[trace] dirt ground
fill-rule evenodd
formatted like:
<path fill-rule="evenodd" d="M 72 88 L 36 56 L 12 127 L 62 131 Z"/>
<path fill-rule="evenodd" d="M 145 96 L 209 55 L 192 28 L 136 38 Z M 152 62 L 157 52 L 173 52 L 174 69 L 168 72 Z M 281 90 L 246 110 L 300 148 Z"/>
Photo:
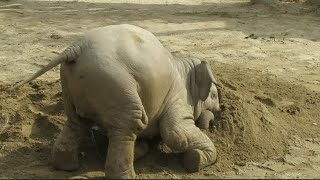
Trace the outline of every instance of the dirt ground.
<path fill-rule="evenodd" d="M 91 28 L 113 24 L 130 23 L 152 31 L 173 54 L 192 55 L 209 61 L 220 85 L 221 103 L 222 110 L 208 131 L 205 131 L 215 144 L 219 155 L 217 163 L 193 174 L 186 173 L 182 166 L 180 154 L 166 154 L 159 152 L 154 146 L 148 155 L 134 164 L 138 178 L 320 178 L 320 97 L 320 32 L 319 7 L 305 5 L 301 2 L 287 0 L 281 4 L 271 6 L 257 5 L 253 6 L 244 0 L 176 0 L 168 1 L 162 0 L 146 1 L 131 0 L 31 1 L 1 0 L 0 5 L 0 121 L 0 178 L 70 178 L 75 177 L 100 178 L 104 176 L 104 163 L 101 145 L 103 141 L 98 141 L 98 147 L 93 141 L 89 132 L 81 148 L 81 168 L 74 172 L 57 171 L 52 168 L 50 156 L 53 141 L 60 131 L 66 119 L 64 113 L 59 80 L 59 66 L 34 81 L 13 92 L 6 91 L 7 87 L 33 73 L 46 64 L 82 33 Z"/>

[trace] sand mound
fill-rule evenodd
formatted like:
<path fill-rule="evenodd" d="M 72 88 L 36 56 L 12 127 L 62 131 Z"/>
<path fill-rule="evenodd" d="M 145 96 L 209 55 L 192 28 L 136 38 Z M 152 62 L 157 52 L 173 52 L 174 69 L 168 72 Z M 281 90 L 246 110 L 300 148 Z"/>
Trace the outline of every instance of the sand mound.
<path fill-rule="evenodd" d="M 218 150 L 219 156 L 218 163 L 198 173 L 213 177 L 211 173 L 228 170 L 235 164 L 241 165 L 249 161 L 255 161 L 267 159 L 273 157 L 280 157 L 286 152 L 287 140 L 295 134 L 304 137 L 315 137 L 319 129 L 315 124 L 320 124 L 319 119 L 320 95 L 301 86 L 287 83 L 272 75 L 264 75 L 256 71 L 228 65 L 213 63 L 212 66 L 220 84 L 220 90 L 222 111 L 211 126 L 207 133 L 215 144 Z M 6 92 L 7 85 L 0 85 L 0 154 L 2 158 L 0 164 L 0 174 L 7 175 L 14 173 L 16 178 L 30 178 L 34 177 L 41 178 L 48 178 L 48 170 L 50 176 L 58 178 L 79 174 L 79 172 L 69 174 L 51 169 L 50 162 L 50 152 L 54 138 L 58 135 L 66 119 L 64 113 L 59 80 L 55 82 L 34 81 L 13 92 Z M 167 155 L 153 150 L 147 157 L 137 162 L 136 170 L 140 177 L 145 178 L 152 177 L 157 178 L 159 173 L 170 172 L 181 174 L 184 178 L 188 177 L 183 168 L 177 155 Z M 92 142 L 83 149 L 83 167 L 78 171 L 86 173 L 94 170 L 93 176 L 103 176 L 103 161 L 98 155 Z M 87 142 L 90 142 L 89 132 Z M 35 166 L 39 167 L 36 172 Z"/>
<path fill-rule="evenodd" d="M 247 161 L 254 161 L 272 158 L 281 157 L 287 150 L 288 141 L 293 135 L 297 134 L 303 137 L 315 137 L 319 128 L 314 125 L 320 122 L 316 117 L 320 114 L 319 110 L 320 95 L 299 85 L 290 84 L 280 79 L 273 75 L 264 75 L 256 71 L 240 68 L 236 68 L 232 66 L 219 64 L 213 64 L 213 68 L 222 86 L 220 89 L 222 111 L 220 115 L 213 124 L 208 134 L 215 143 L 220 153 L 221 165 L 228 167 L 233 164 L 242 164 Z"/>

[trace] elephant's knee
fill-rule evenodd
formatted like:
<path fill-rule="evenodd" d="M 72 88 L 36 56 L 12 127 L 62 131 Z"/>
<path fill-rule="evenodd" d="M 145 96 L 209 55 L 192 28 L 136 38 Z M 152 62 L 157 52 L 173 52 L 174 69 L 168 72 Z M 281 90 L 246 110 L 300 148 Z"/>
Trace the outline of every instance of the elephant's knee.
<path fill-rule="evenodd" d="M 132 120 L 128 120 L 133 123 L 130 123 L 131 128 L 130 128 L 133 133 L 138 134 L 142 132 L 148 125 L 148 118 L 143 108 L 142 109 L 136 110 L 132 110 L 132 117 L 131 115 Z"/>
<path fill-rule="evenodd" d="M 165 130 L 161 132 L 161 136 L 163 141 L 170 149 L 174 151 L 181 152 L 186 150 L 188 146 L 188 139 L 185 133 L 184 134 L 181 130 L 177 129 L 171 130 L 173 129 L 165 129 Z"/>

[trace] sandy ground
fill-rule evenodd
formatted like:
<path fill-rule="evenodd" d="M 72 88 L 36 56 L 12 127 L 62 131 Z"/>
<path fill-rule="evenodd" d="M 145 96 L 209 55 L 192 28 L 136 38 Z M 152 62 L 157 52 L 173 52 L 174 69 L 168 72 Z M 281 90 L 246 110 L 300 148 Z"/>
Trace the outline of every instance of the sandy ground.
<path fill-rule="evenodd" d="M 215 165 L 206 168 L 200 172 L 191 174 L 185 172 L 180 161 L 180 155 L 162 154 L 154 148 L 146 157 L 136 162 L 136 171 L 139 178 L 320 178 L 320 139 L 319 134 L 320 126 L 320 37 L 319 8 L 305 5 L 301 3 L 285 3 L 273 6 L 253 6 L 242 0 L 178 0 L 166 1 L 162 0 L 148 1 L 129 0 L 37 1 L 25 1 L 5 0 L 0 2 L 0 92 L 0 178 L 70 178 L 75 176 L 90 177 L 104 177 L 103 162 L 89 136 L 82 148 L 81 165 L 80 171 L 70 172 L 55 171 L 50 164 L 50 151 L 54 139 L 60 131 L 65 119 L 63 112 L 59 80 L 59 67 L 55 68 L 35 81 L 14 92 L 5 91 L 7 86 L 33 73 L 47 63 L 59 52 L 83 32 L 91 28 L 113 24 L 130 23 L 147 29 L 154 33 L 173 54 L 188 54 L 210 61 L 212 68 L 220 84 L 222 111 L 210 129 L 206 132 L 218 148 L 219 160 Z"/>

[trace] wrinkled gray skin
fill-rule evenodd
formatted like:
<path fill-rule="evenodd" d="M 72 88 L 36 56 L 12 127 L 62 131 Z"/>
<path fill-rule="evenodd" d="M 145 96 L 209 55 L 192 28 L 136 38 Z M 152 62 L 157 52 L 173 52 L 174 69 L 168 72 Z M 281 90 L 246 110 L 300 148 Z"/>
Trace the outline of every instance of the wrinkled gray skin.
<path fill-rule="evenodd" d="M 135 174 L 133 164 L 134 160 L 144 155 L 148 149 L 147 145 L 142 139 L 160 135 L 164 144 L 174 151 L 184 153 L 184 166 L 188 172 L 195 172 L 215 162 L 217 156 L 215 146 L 211 141 L 195 124 L 195 118 L 201 128 L 205 128 L 214 117 L 213 112 L 219 110 L 218 92 L 215 85 L 216 81 L 207 62 L 196 59 L 174 59 L 153 34 L 148 31 L 132 25 L 114 25 L 90 30 L 68 48 L 49 64 L 29 78 L 10 89 L 16 88 L 36 78 L 53 67 L 61 63 L 60 75 L 66 115 L 68 119 L 62 131 L 56 140 L 53 149 L 53 164 L 55 168 L 65 170 L 74 170 L 79 167 L 78 154 L 78 148 L 80 140 L 94 123 L 106 131 L 109 143 L 105 166 L 106 178 L 134 178 Z"/>

